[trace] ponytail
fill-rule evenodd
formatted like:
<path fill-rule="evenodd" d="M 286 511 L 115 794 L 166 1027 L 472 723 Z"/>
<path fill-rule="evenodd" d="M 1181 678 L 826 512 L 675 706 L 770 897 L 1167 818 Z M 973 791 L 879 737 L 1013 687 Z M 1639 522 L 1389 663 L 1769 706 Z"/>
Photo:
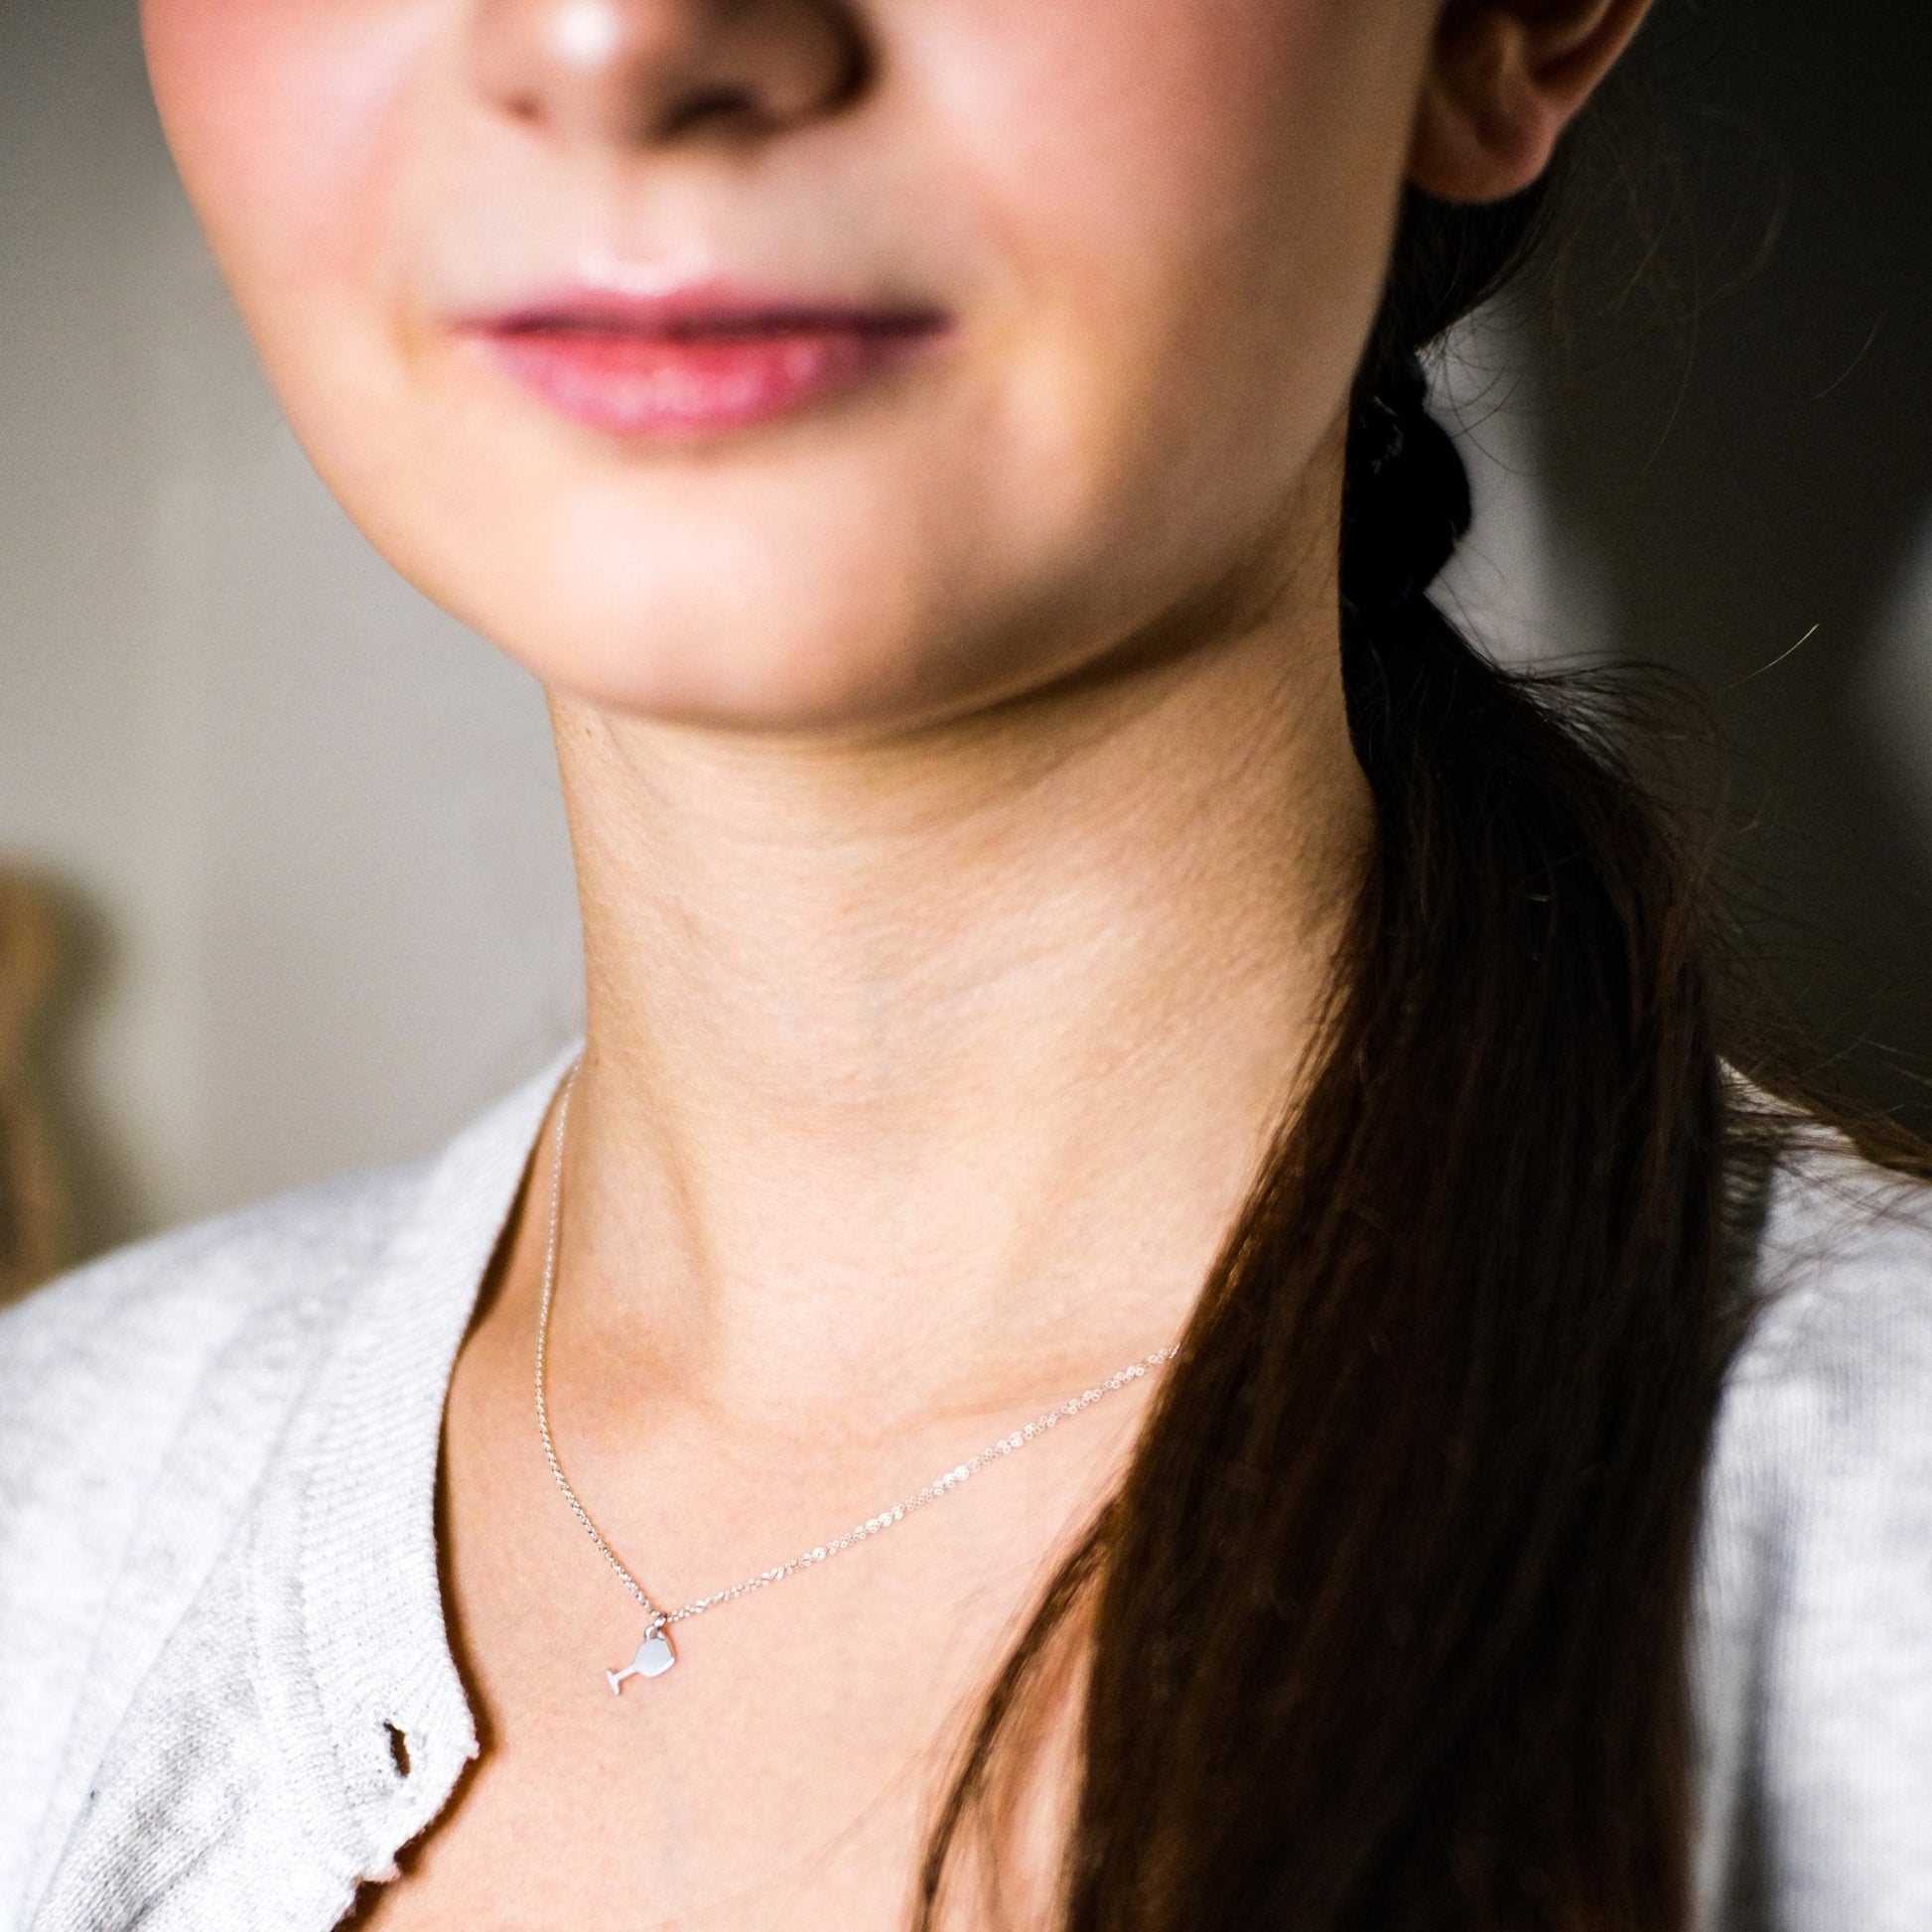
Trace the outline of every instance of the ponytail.
<path fill-rule="evenodd" d="M 1355 746 L 1378 806 L 1375 860 L 1341 956 L 1318 1056 L 1205 1294 L 1121 1491 L 1064 1571 L 995 1693 L 927 1859 L 924 1922 L 932 1925 L 962 1822 L 984 1802 L 1026 1692 L 1084 1605 L 1083 1778 L 1068 1838 L 1061 1922 L 1072 1932 L 1473 1930 L 1671 1932 L 1688 1924 L 1691 1748 L 1684 1656 L 1701 1475 L 1733 1317 L 1725 1244 L 1726 1126 L 1703 897 L 1696 877 L 1599 725 L 1477 655 L 1426 594 L 1469 518 L 1468 486 L 1452 444 L 1430 416 L 1417 350 L 1486 291 L 1536 226 L 1538 203 L 1456 211 L 1415 198 L 1351 413 L 1342 566 L 1344 677 Z"/>

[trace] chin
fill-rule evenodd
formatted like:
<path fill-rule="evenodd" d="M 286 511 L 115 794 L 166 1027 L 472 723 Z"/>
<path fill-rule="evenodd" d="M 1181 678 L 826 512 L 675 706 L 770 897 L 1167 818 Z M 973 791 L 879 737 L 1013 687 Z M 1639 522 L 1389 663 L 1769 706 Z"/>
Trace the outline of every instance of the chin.
<path fill-rule="evenodd" d="M 813 570 L 787 574 L 766 558 L 761 569 L 630 571 L 545 575 L 521 580 L 513 599 L 466 599 L 462 616 L 561 699 L 641 720 L 754 734 L 827 734 L 885 729 L 948 705 L 957 657 L 927 628 L 906 623 L 899 613 L 850 595 L 862 578 L 855 568 L 841 586 L 827 586 Z"/>

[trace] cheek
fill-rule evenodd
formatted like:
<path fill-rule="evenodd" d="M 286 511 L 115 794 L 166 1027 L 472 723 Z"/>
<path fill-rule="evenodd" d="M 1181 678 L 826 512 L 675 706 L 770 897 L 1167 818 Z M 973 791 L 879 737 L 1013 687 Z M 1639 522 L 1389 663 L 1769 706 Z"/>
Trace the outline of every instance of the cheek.
<path fill-rule="evenodd" d="M 271 332 L 284 291 L 367 279 L 380 254 L 385 214 L 393 196 L 407 100 L 448 7 L 405 0 L 143 0 L 142 21 L 158 105 L 184 181 L 250 323 Z"/>
<path fill-rule="evenodd" d="M 961 153 L 960 177 L 980 184 L 1012 253 L 1033 263 L 1042 287 L 1079 284 L 1164 313 L 1180 297 L 1233 314 L 1262 275 L 1316 282 L 1327 256 L 1353 254 L 1371 279 L 1380 275 L 1383 219 L 1407 158 L 1410 112 L 1426 38 L 1402 0 L 932 0 L 932 25 L 917 47 L 922 90 Z"/>
<path fill-rule="evenodd" d="M 1259 437 L 1281 431 L 1272 410 L 1315 410 L 1312 437 L 1339 403 L 1379 294 L 1409 146 L 1410 112 L 1429 39 L 1408 0 L 929 0 L 931 30 L 918 44 L 920 88 L 953 150 L 953 177 L 971 185 L 997 254 L 1018 266 L 1034 353 L 1054 363 L 1039 384 L 1084 390 L 1092 413 L 1127 412 L 1170 446 L 1248 419 Z"/>
<path fill-rule="evenodd" d="M 1254 542 L 1272 527 L 1342 404 L 1381 289 L 1427 36 L 1409 0 L 925 0 L 931 32 L 917 41 L 919 94 L 947 145 L 942 172 L 972 195 L 995 256 L 1013 265 L 1021 287 L 1000 424 L 987 446 L 1025 453 L 1025 524 L 1074 543 L 1077 525 L 1171 574 L 1217 567 L 1216 546 Z"/>

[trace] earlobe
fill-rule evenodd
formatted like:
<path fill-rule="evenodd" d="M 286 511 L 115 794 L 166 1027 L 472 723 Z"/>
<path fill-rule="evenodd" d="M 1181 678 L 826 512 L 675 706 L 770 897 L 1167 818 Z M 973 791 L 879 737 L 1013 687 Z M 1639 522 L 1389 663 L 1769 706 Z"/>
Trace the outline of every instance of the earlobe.
<path fill-rule="evenodd" d="M 1418 108 L 1409 173 L 1414 185 L 1448 202 L 1476 203 L 1502 200 L 1527 188 L 1546 170 L 1562 134 L 1621 55 L 1648 11 L 1649 0 L 1449 0 L 1442 11 Z"/>

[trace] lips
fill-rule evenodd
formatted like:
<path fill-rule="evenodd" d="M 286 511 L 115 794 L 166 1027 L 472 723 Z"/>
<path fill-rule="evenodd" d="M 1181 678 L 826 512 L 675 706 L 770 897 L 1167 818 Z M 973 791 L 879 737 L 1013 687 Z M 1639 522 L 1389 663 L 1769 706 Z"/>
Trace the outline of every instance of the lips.
<path fill-rule="evenodd" d="M 499 369 L 541 403 L 570 419 L 613 436 L 636 440 L 687 440 L 790 417 L 887 372 L 944 333 L 947 319 L 933 310 L 804 302 L 712 287 L 647 297 L 573 291 L 462 325 L 462 333 L 482 345 Z"/>

